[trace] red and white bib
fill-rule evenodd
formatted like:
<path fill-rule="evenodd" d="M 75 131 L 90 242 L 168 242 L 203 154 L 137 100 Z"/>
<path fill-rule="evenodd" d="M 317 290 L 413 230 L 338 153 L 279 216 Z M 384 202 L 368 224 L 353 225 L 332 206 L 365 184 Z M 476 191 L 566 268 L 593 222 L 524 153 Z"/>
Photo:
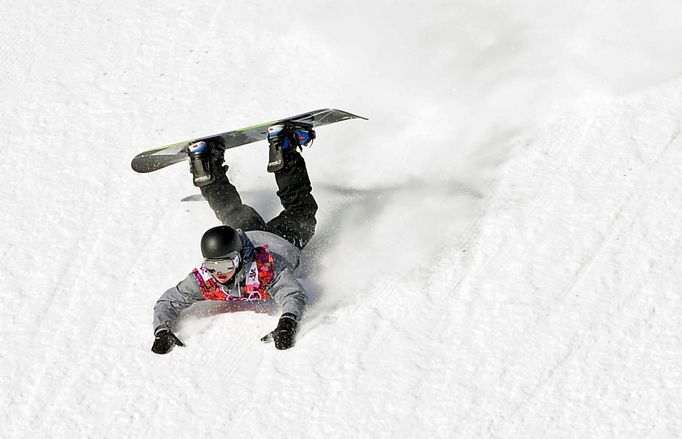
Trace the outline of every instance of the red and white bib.
<path fill-rule="evenodd" d="M 266 289 L 275 274 L 274 269 L 274 258 L 268 249 L 266 244 L 255 249 L 255 256 L 248 271 L 243 288 L 236 290 L 242 293 L 238 296 L 232 295 L 227 289 L 222 287 L 205 268 L 203 265 L 194 269 L 192 273 L 195 277 L 206 300 L 243 301 L 259 301 L 270 300 L 271 297 Z"/>

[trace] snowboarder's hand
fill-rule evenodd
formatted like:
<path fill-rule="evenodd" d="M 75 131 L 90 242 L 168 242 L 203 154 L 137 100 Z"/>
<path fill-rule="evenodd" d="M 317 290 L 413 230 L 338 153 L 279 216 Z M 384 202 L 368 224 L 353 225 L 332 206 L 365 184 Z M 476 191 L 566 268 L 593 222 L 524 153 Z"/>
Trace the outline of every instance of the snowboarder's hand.
<path fill-rule="evenodd" d="M 153 345 L 151 349 L 153 353 L 160 354 L 165 354 L 171 351 L 175 345 L 184 346 L 184 345 L 177 337 L 174 333 L 167 329 L 160 329 L 155 335 L 155 339 Z"/>
<path fill-rule="evenodd" d="M 273 341 L 275 342 L 275 347 L 279 350 L 285 350 L 291 348 L 293 345 L 297 327 L 297 322 L 294 315 L 289 313 L 285 313 L 281 317 L 275 330 L 265 336 L 260 340 L 266 343 Z"/>

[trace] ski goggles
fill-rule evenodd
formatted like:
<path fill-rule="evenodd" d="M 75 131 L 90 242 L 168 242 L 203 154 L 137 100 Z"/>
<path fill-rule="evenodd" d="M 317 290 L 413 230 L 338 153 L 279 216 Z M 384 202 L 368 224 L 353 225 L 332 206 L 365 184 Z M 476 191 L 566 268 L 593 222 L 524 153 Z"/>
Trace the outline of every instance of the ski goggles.
<path fill-rule="evenodd" d="M 207 271 L 212 274 L 217 273 L 221 273 L 228 274 L 235 271 L 239 266 L 241 259 L 239 252 L 232 252 L 223 258 L 217 259 L 205 259 L 203 264 Z"/>

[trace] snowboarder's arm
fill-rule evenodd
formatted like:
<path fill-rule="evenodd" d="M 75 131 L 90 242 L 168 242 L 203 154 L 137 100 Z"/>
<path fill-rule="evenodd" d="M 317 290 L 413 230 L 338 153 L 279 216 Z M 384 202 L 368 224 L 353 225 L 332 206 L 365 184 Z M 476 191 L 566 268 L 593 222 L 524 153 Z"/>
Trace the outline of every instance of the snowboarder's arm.
<path fill-rule="evenodd" d="M 194 275 L 191 272 L 184 280 L 177 285 L 169 289 L 158 299 L 154 308 L 154 332 L 157 333 L 161 330 L 171 330 L 181 312 L 197 301 L 204 300 L 203 296 Z"/>
<path fill-rule="evenodd" d="M 269 293 L 282 308 L 282 315 L 287 314 L 293 316 L 296 321 L 300 321 L 305 309 L 308 298 L 303 287 L 294 276 L 290 268 L 286 267 L 281 270 L 277 276 L 271 283 L 268 289 Z"/>
<path fill-rule="evenodd" d="M 304 289 L 300 283 L 295 277 L 289 267 L 285 266 L 279 273 L 269 286 L 268 290 L 275 300 L 282 308 L 282 314 L 275 329 L 261 339 L 264 343 L 274 341 L 276 349 L 283 350 L 288 349 L 293 346 L 298 324 L 302 316 L 306 306 L 308 298 Z"/>

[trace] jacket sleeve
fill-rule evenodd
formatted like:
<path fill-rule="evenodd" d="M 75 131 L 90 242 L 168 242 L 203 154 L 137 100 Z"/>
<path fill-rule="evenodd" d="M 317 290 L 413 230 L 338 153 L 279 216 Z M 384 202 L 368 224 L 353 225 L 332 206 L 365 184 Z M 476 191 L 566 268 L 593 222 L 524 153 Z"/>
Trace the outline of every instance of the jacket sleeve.
<path fill-rule="evenodd" d="M 185 279 L 175 286 L 167 290 L 157 301 L 154 307 L 154 333 L 161 329 L 165 329 L 172 330 L 174 325 L 182 311 L 194 303 L 204 299 L 198 284 L 193 274 L 191 272 Z"/>
<path fill-rule="evenodd" d="M 269 293 L 282 308 L 282 314 L 289 313 L 294 315 L 299 322 L 305 310 L 308 299 L 305 290 L 295 277 L 289 267 L 284 267 L 271 283 L 268 289 Z"/>

